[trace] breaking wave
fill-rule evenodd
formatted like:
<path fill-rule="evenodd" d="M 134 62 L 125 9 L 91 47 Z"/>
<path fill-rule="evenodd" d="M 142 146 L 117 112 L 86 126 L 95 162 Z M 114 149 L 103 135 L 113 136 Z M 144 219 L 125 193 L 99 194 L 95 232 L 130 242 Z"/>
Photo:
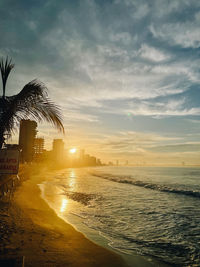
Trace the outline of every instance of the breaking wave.
<path fill-rule="evenodd" d="M 176 194 L 193 197 L 200 198 L 200 192 L 198 191 L 176 188 L 171 187 L 167 185 L 157 184 L 136 180 L 130 176 L 125 176 L 121 175 L 115 176 L 110 174 L 94 173 L 90 173 L 91 175 L 108 180 L 119 183 L 128 184 L 149 189 L 158 191 L 163 192 Z"/>

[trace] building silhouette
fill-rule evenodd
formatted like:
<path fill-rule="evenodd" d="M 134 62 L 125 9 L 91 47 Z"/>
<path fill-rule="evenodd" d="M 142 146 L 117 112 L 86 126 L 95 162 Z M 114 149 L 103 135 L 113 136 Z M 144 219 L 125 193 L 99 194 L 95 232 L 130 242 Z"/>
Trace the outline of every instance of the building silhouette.
<path fill-rule="evenodd" d="M 21 120 L 20 124 L 19 137 L 19 146 L 21 150 L 21 158 L 20 158 L 22 162 L 29 162 L 33 160 L 34 152 L 34 143 L 37 131 L 36 132 L 37 124 L 35 121 L 27 120 Z"/>
<path fill-rule="evenodd" d="M 34 160 L 37 160 L 35 161 L 42 159 L 42 157 L 44 153 L 44 138 L 35 138 L 34 143 Z"/>
<path fill-rule="evenodd" d="M 54 160 L 58 163 L 62 163 L 64 159 L 64 143 L 62 139 L 54 139 L 53 141 L 53 145 L 52 156 Z"/>
<path fill-rule="evenodd" d="M 91 156 L 89 154 L 85 154 L 85 152 L 86 151 L 82 150 L 81 149 L 79 162 L 80 166 L 94 166 L 101 165 L 101 163 L 100 159 L 95 158 L 97 157 Z"/>
<path fill-rule="evenodd" d="M 96 159 L 96 164 L 97 166 L 101 166 L 102 164 L 102 163 L 100 159 Z"/>
<path fill-rule="evenodd" d="M 84 160 L 85 155 L 85 151 L 86 150 L 82 149 L 80 151 L 80 161 L 83 162 Z"/>

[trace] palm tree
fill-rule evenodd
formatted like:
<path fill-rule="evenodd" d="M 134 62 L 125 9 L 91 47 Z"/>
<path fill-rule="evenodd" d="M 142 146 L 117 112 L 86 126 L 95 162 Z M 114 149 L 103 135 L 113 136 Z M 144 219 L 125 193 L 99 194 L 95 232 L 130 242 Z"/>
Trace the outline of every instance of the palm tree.
<path fill-rule="evenodd" d="M 3 93 L 0 99 L 0 148 L 2 148 L 5 138 L 6 134 L 10 135 L 16 128 L 21 119 L 27 119 L 31 117 L 39 122 L 46 121 L 51 123 L 60 131 L 64 133 L 64 128 L 62 122 L 62 118 L 61 114 L 60 109 L 57 105 L 48 98 L 47 89 L 45 85 L 36 79 L 31 81 L 23 87 L 23 88 L 18 94 L 10 96 L 5 96 L 6 90 L 6 85 L 8 77 L 11 71 L 14 67 L 14 64 L 12 64 L 12 60 L 7 57 L 6 60 L 2 59 L 0 61 L 0 68 L 2 80 L 3 88 Z"/>

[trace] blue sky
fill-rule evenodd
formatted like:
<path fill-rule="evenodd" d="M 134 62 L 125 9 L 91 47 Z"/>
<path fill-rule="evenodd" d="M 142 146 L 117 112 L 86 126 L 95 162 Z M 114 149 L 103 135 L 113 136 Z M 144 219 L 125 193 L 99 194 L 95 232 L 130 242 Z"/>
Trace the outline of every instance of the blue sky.
<path fill-rule="evenodd" d="M 100 157 L 106 161 L 120 159 L 123 163 L 126 159 L 136 164 L 144 163 L 149 164 L 179 164 L 183 161 L 189 164 L 199 164 L 200 154 L 200 15 L 200 0 L 154 0 L 150 1 L 134 0 L 98 0 L 64 1 L 46 0 L 28 1 L 0 0 L 0 31 L 1 35 L 0 50 L 0 56 L 10 55 L 16 65 L 8 84 L 7 91 L 8 95 L 18 92 L 30 80 L 37 78 L 46 84 L 52 99 L 62 107 L 66 132 L 65 137 L 58 135 L 56 131 L 48 125 L 44 124 L 40 126 L 40 136 L 44 136 L 46 140 L 46 147 L 49 148 L 53 138 L 60 137 L 65 139 L 66 147 L 71 146 L 85 147 L 87 151 Z"/>

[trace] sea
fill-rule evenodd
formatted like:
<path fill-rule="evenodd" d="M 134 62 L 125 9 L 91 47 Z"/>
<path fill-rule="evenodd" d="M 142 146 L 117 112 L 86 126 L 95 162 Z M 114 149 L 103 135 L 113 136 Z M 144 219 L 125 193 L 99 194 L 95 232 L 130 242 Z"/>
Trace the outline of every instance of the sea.
<path fill-rule="evenodd" d="M 136 167 L 107 166 L 103 167 L 64 169 L 47 173 L 48 178 L 44 183 L 39 185 L 41 190 L 41 195 L 49 205 L 63 219 L 70 223 L 90 239 L 99 244 L 109 248 L 122 255 L 130 266 L 200 266 L 200 168 L 178 167 Z"/>

